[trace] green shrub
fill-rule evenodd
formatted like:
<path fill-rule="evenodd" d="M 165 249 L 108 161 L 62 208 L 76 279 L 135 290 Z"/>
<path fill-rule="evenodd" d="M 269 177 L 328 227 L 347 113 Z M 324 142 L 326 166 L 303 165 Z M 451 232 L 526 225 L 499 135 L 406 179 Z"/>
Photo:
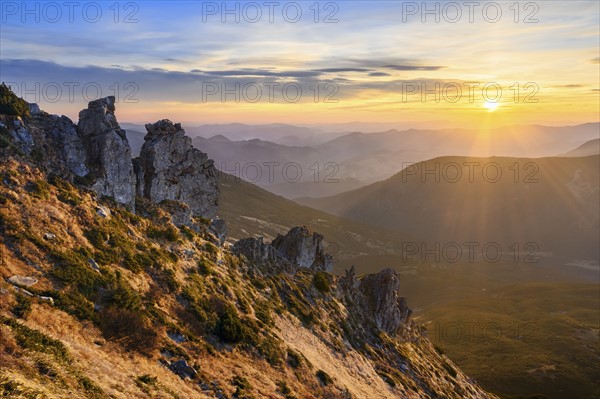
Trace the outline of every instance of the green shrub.
<path fill-rule="evenodd" d="M 212 244 L 207 242 L 204 246 L 204 249 L 209 253 L 215 255 L 218 251 L 217 247 Z"/>
<path fill-rule="evenodd" d="M 10 87 L 2 83 L 0 86 L 0 114 L 4 114 L 13 116 L 26 117 L 30 117 L 30 113 L 29 104 L 24 100 L 16 96 Z"/>
<path fill-rule="evenodd" d="M 394 378 L 390 375 L 386 373 L 382 372 L 378 372 L 379 376 L 389 385 L 392 387 L 394 387 L 396 386 L 396 382 Z"/>
<path fill-rule="evenodd" d="M 156 349 L 158 342 L 158 336 L 152 327 L 147 325 L 145 318 L 142 314 L 130 310 L 111 307 L 107 307 L 100 312 L 99 321 L 99 325 L 104 337 L 108 340 L 117 342 L 130 350 L 134 350 L 148 354 Z"/>
<path fill-rule="evenodd" d="M 73 316 L 81 320 L 89 320 L 94 321 L 96 316 L 94 309 L 93 303 L 88 300 L 79 292 L 73 289 L 68 289 L 54 292 L 47 295 L 54 298 L 55 306 Z"/>
<path fill-rule="evenodd" d="M 318 370 L 316 373 L 316 377 L 318 378 L 322 385 L 326 386 L 332 384 L 333 382 L 333 378 L 326 373 L 326 372 L 322 370 Z"/>
<path fill-rule="evenodd" d="M 50 195 L 50 185 L 46 181 L 40 180 L 42 181 L 31 181 L 27 183 L 25 187 L 28 192 L 34 197 L 40 199 L 49 199 Z"/>
<path fill-rule="evenodd" d="M 19 318 L 26 318 L 31 312 L 31 304 L 32 302 L 31 297 L 17 292 L 16 297 L 16 303 L 11 310 L 14 315 Z"/>
<path fill-rule="evenodd" d="M 216 333 L 223 341 L 231 343 L 237 343 L 243 341 L 247 336 L 247 332 L 244 325 L 239 317 L 235 308 L 229 305 L 219 317 L 216 327 Z"/>
<path fill-rule="evenodd" d="M 324 272 L 318 272 L 314 275 L 313 279 L 313 283 L 318 290 L 324 293 L 326 293 L 330 291 L 330 283 L 328 274 Z"/>
<path fill-rule="evenodd" d="M 118 276 L 117 281 L 108 292 L 107 304 L 109 304 L 119 308 L 136 312 L 142 308 L 142 297 L 138 292 L 134 290 Z"/>
<path fill-rule="evenodd" d="M 76 289 L 87 298 L 91 298 L 99 289 L 103 285 L 104 281 L 101 275 L 92 269 L 87 260 L 87 258 L 77 251 L 70 250 L 65 252 L 56 251 L 52 251 L 52 256 L 56 262 L 50 274 Z"/>
<path fill-rule="evenodd" d="M 152 385 L 152 386 L 156 385 L 157 381 L 157 377 L 152 376 L 148 374 L 143 374 L 145 375 L 138 376 L 135 381 L 145 385 Z"/>
<path fill-rule="evenodd" d="M 268 326 L 273 326 L 274 322 L 271 316 L 271 311 L 269 307 L 268 303 L 262 301 L 255 303 L 254 308 L 255 314 L 258 320 L 259 320 L 263 323 Z"/>
<path fill-rule="evenodd" d="M 56 340 L 37 330 L 32 329 L 20 323 L 15 320 L 0 316 L 0 322 L 9 326 L 13 331 L 16 341 L 21 347 L 38 352 L 50 354 L 58 360 L 68 361 L 69 357 L 67 349 L 61 341 Z"/>
<path fill-rule="evenodd" d="M 279 342 L 275 337 L 267 336 L 262 339 L 257 348 L 259 352 L 265 359 L 269 364 L 273 365 L 277 365 L 281 364 L 283 356 L 283 351 Z"/>
<path fill-rule="evenodd" d="M 201 259 L 197 261 L 198 269 L 198 273 L 205 276 L 213 275 L 213 271 L 207 259 Z"/>
<path fill-rule="evenodd" d="M 91 186 L 95 183 L 96 179 L 94 175 L 90 172 L 86 176 L 80 177 L 82 176 L 75 176 L 74 178 L 74 182 L 76 185 L 85 186 Z"/>
<path fill-rule="evenodd" d="M 76 188 L 69 183 L 63 179 L 57 176 L 52 176 L 48 181 L 58 189 L 58 193 L 57 198 L 62 202 L 69 205 L 75 206 L 79 205 L 83 202 L 81 197 L 79 193 Z"/>
<path fill-rule="evenodd" d="M 443 366 L 450 375 L 454 378 L 456 378 L 457 377 L 457 373 L 455 369 L 449 364 L 445 362 L 444 362 Z"/>
<path fill-rule="evenodd" d="M 290 389 L 285 381 L 278 381 L 277 383 L 280 393 L 286 396 L 286 398 L 292 393 L 291 389 Z"/>
<path fill-rule="evenodd" d="M 287 349 L 287 362 L 292 368 L 296 369 L 302 366 L 303 362 L 301 354 L 291 349 Z"/>
<path fill-rule="evenodd" d="M 77 380 L 80 385 L 86 392 L 88 398 L 103 398 L 105 397 L 104 393 L 100 387 L 95 384 L 92 380 L 84 376 L 80 376 Z"/>
<path fill-rule="evenodd" d="M 179 232 L 174 226 L 170 226 L 163 228 L 152 226 L 148 227 L 146 234 L 149 238 L 156 239 L 163 239 L 171 242 L 175 242 L 180 238 Z"/>
<path fill-rule="evenodd" d="M 236 390 L 233 395 L 234 398 L 249 398 L 248 391 L 252 391 L 252 387 L 249 381 L 244 377 L 236 375 L 232 379 L 232 385 L 236 387 Z"/>

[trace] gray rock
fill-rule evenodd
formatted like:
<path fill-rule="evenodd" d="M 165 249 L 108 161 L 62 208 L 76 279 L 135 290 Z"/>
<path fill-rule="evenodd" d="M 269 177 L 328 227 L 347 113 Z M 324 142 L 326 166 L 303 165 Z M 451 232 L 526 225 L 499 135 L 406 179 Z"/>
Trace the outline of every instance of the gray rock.
<path fill-rule="evenodd" d="M 288 261 L 280 257 L 276 250 L 269 244 L 263 242 L 263 237 L 257 238 L 247 238 L 239 240 L 232 246 L 231 251 L 238 256 L 242 255 L 250 261 L 252 265 L 262 268 L 265 271 L 288 271 L 292 272 L 296 270 Z"/>
<path fill-rule="evenodd" d="M 54 305 L 54 299 L 52 297 L 44 296 L 38 296 L 39 299 L 43 301 L 47 302 L 53 305 Z"/>
<path fill-rule="evenodd" d="M 318 271 L 332 272 L 332 257 L 324 252 L 322 242 L 323 237 L 319 234 L 310 232 L 306 227 L 294 227 L 284 236 L 280 235 L 270 244 L 263 243 L 263 238 L 248 238 L 237 241 L 231 249 L 234 254 L 245 256 L 250 262 L 264 272 L 284 272 L 293 273 L 302 268 Z"/>
<path fill-rule="evenodd" d="M 100 272 L 100 267 L 95 260 L 90 258 L 89 260 L 88 258 L 88 262 L 93 269 L 98 272 Z"/>
<path fill-rule="evenodd" d="M 29 129 L 27 129 L 23 122 L 19 119 L 13 120 L 13 130 L 9 131 L 14 141 L 15 145 L 23 152 L 29 155 L 33 149 L 34 145 L 34 139 L 32 134 Z"/>
<path fill-rule="evenodd" d="M 46 240 L 51 241 L 55 239 L 56 239 L 56 235 L 52 233 L 45 233 L 43 237 Z"/>
<path fill-rule="evenodd" d="M 177 343 L 182 343 L 187 341 L 186 337 L 178 333 L 172 332 L 167 332 L 167 336 L 172 340 Z"/>
<path fill-rule="evenodd" d="M 400 281 L 399 275 L 391 269 L 385 269 L 376 274 L 367 275 L 358 281 L 352 270 L 347 272 L 346 276 L 340 279 L 339 285 L 346 291 L 346 298 L 350 299 L 349 307 L 353 309 L 353 313 L 373 322 L 380 329 L 391 335 L 397 335 L 402 328 L 408 326 L 412 312 L 408 307 L 405 298 L 399 295 Z"/>
<path fill-rule="evenodd" d="M 152 124 L 146 125 L 147 134 L 139 156 L 136 161 L 137 186 L 138 194 L 156 203 L 166 200 L 177 201 L 184 203 L 189 207 L 192 216 L 198 216 L 210 218 L 215 216 L 218 204 L 218 190 L 216 172 L 212 160 L 209 160 L 206 154 L 192 147 L 191 141 L 179 124 L 174 124 L 168 120 L 162 120 Z"/>
<path fill-rule="evenodd" d="M 197 375 L 197 371 L 191 366 L 183 359 L 179 360 L 171 363 L 169 367 L 172 371 L 183 379 L 187 378 L 192 379 Z"/>
<path fill-rule="evenodd" d="M 96 209 L 96 212 L 100 217 L 105 218 L 109 218 L 110 216 L 110 210 L 107 208 L 102 206 L 98 206 Z"/>
<path fill-rule="evenodd" d="M 62 160 L 68 170 L 76 176 L 83 177 L 89 174 L 91 170 L 86 166 L 87 158 L 86 151 L 84 143 L 78 134 L 76 125 L 66 116 L 51 118 L 52 123 L 48 128 L 48 137 L 55 142 Z"/>
<path fill-rule="evenodd" d="M 115 96 L 111 96 L 90 102 L 87 109 L 83 110 L 79 113 L 78 132 L 84 143 L 87 155 L 87 164 L 95 180 L 91 187 L 95 191 L 100 195 L 112 197 L 116 202 L 129 206 L 133 210 L 135 206 L 135 193 L 136 181 L 133 169 L 132 154 L 125 132 L 119 125 L 115 116 Z"/>
<path fill-rule="evenodd" d="M 41 111 L 39 105 L 36 103 L 29 103 L 30 113 L 32 115 L 37 115 L 41 113 Z"/>
<path fill-rule="evenodd" d="M 18 275 L 14 275 L 10 277 L 9 276 L 8 281 L 12 284 L 20 286 L 29 287 L 30 287 L 38 283 L 37 279 L 33 277 L 22 276 Z"/>
<path fill-rule="evenodd" d="M 224 245 L 227 235 L 227 229 L 226 222 L 223 220 L 218 218 L 212 220 L 209 226 L 210 232 L 214 234 L 217 239 L 218 239 L 220 246 Z"/>
<path fill-rule="evenodd" d="M 272 246 L 275 248 L 279 255 L 293 264 L 297 265 L 302 268 L 306 268 L 318 271 L 333 272 L 333 261 L 331 255 L 325 253 L 323 246 L 323 236 L 317 233 L 311 233 L 308 228 L 298 226 L 293 228 L 284 236 L 280 235 L 272 242 Z"/>

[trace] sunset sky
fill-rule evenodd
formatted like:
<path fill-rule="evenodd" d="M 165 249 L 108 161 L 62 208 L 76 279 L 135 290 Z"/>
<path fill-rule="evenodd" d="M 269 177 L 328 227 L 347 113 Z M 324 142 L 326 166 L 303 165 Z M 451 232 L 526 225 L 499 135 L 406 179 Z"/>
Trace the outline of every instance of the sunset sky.
<path fill-rule="evenodd" d="M 272 10 L 263 2 L 228 2 L 226 8 L 238 11 L 239 23 L 233 14 L 221 15 L 222 2 L 120 2 L 118 15 L 112 2 L 98 2 L 100 9 L 89 6 L 56 9 L 43 2 L 30 2 L 26 11 L 20 2 L 2 1 L 0 19 L 0 78 L 31 102 L 37 101 L 48 112 L 63 113 L 76 120 L 78 111 L 85 106 L 84 85 L 91 99 L 99 86 L 104 96 L 118 92 L 118 119 L 123 122 L 148 122 L 163 118 L 186 123 L 339 123 L 355 121 L 371 122 L 426 123 L 433 127 L 526 124 L 571 124 L 597 121 L 600 104 L 600 62 L 599 1 L 554 1 L 520 2 L 516 8 L 514 1 L 482 2 L 473 10 L 459 0 L 461 16 L 448 2 L 428 2 L 427 8 L 434 11 L 437 3 L 439 23 L 434 14 L 422 15 L 422 2 L 379 1 L 272 2 Z M 497 88 L 502 87 L 502 96 L 495 102 Z M 430 93 L 422 100 L 422 84 Z M 56 87 L 60 86 L 63 94 L 58 97 Z M 222 98 L 224 87 L 231 93 Z M 318 103 L 313 97 L 319 87 Z M 69 86 L 74 97 L 69 99 Z"/>

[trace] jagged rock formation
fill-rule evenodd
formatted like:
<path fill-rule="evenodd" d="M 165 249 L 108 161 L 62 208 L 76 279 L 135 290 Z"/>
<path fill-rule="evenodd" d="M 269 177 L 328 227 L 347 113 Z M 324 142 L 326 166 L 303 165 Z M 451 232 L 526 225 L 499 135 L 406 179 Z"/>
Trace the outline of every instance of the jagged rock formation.
<path fill-rule="evenodd" d="M 275 274 L 279 272 L 294 273 L 296 270 L 289 261 L 279 255 L 276 250 L 271 244 L 263 242 L 263 237 L 257 238 L 247 238 L 237 241 L 232 247 L 232 252 L 237 255 L 246 257 L 251 263 L 254 266 L 262 272 L 266 274 Z"/>
<path fill-rule="evenodd" d="M 111 96 L 90 102 L 87 109 L 81 111 L 79 115 L 78 131 L 85 145 L 87 156 L 87 163 L 95 180 L 91 188 L 99 194 L 114 198 L 117 202 L 127 205 L 131 208 L 135 209 L 135 195 L 136 179 L 133 171 L 132 154 L 125 132 L 119 125 L 115 116 L 115 97 Z"/>
<path fill-rule="evenodd" d="M 138 194 L 156 203 L 167 200 L 183 202 L 188 206 L 193 216 L 215 217 L 218 204 L 218 193 L 216 171 L 212 162 L 206 154 L 192 147 L 191 138 L 187 136 L 181 126 L 165 119 L 152 124 L 146 124 L 147 134 L 140 155 L 136 160 L 137 188 Z"/>
<path fill-rule="evenodd" d="M 316 271 L 320 271 L 333 272 L 333 264 L 332 257 L 324 251 L 322 242 L 324 237 L 320 234 L 311 232 L 305 226 L 299 227 L 298 226 L 291 229 L 285 236 L 279 235 L 272 243 L 272 245 L 280 256 L 301 268 L 307 268 Z"/>
<path fill-rule="evenodd" d="M 239 255 L 243 255 L 248 259 L 260 266 L 263 271 L 276 273 L 281 272 L 293 273 L 303 268 L 318 271 L 333 272 L 333 264 L 331 256 L 325 252 L 322 244 L 323 236 L 317 233 L 312 233 L 305 227 L 298 226 L 291 229 L 285 236 L 279 235 L 269 244 L 264 243 L 262 238 L 248 238 L 240 240 L 233 245 L 232 251 Z"/>
<path fill-rule="evenodd" d="M 15 141 L 15 143 L 19 148 L 22 151 L 27 154 L 30 154 L 32 150 L 34 145 L 34 141 L 31 133 L 27 130 L 23 124 L 23 122 L 20 118 L 13 121 L 13 125 L 14 129 L 10 130 L 11 135 Z"/>
<path fill-rule="evenodd" d="M 74 124 L 68 117 L 64 116 L 59 117 L 54 114 L 48 117 L 51 124 L 47 129 L 47 137 L 57 144 L 57 148 L 66 168 L 78 177 L 85 177 L 91 172 L 87 165 L 87 157 L 84 143 L 80 137 Z"/>
<path fill-rule="evenodd" d="M 156 203 L 171 201 L 172 221 L 177 225 L 189 225 L 193 217 L 213 218 L 216 214 L 219 194 L 217 184 L 216 170 L 206 154 L 192 147 L 190 138 L 186 136 L 180 125 L 164 120 L 146 126 L 148 131 L 140 158 L 133 160 L 131 149 L 124 130 L 120 126 L 115 115 L 115 97 L 111 96 L 90 102 L 87 109 L 81 110 L 77 126 L 66 116 L 51 115 L 39 109 L 38 104 L 28 104 L 31 115 L 25 118 L 12 115 L 0 115 L 0 128 L 10 141 L 10 145 L 19 153 L 34 158 L 35 162 L 51 173 L 70 181 L 87 185 L 101 196 L 107 196 L 135 211 L 136 194 Z M 219 225 L 219 238 L 222 242 L 225 237 L 225 225 Z"/>
<path fill-rule="evenodd" d="M 400 296 L 400 276 L 393 269 L 385 269 L 376 274 L 370 274 L 363 277 L 353 295 L 356 304 L 362 308 L 364 313 L 370 315 L 378 328 L 390 334 L 394 335 L 404 326 L 409 322 L 412 311 L 406 304 L 406 298 Z"/>

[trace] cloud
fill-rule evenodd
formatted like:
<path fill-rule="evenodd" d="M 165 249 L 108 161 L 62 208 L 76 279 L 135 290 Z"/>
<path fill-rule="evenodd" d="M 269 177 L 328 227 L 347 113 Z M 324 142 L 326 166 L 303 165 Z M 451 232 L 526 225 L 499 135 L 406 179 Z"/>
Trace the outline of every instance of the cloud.
<path fill-rule="evenodd" d="M 391 76 L 390 74 L 383 72 L 373 72 L 369 73 L 369 76 L 376 77 L 382 77 Z"/>
<path fill-rule="evenodd" d="M 382 67 L 384 68 L 393 69 L 393 70 L 402 71 L 433 71 L 445 68 L 444 66 L 426 66 L 404 65 L 386 65 Z"/>
<path fill-rule="evenodd" d="M 320 72 L 329 73 L 350 72 L 369 72 L 370 70 L 371 69 L 359 68 L 325 68 L 321 69 L 315 69 L 315 71 Z"/>
<path fill-rule="evenodd" d="M 578 84 L 567 84 L 563 85 L 558 85 L 552 86 L 555 88 L 580 88 L 585 86 L 586 85 Z"/>
<path fill-rule="evenodd" d="M 320 72 L 316 71 L 296 71 L 274 72 L 270 70 L 260 69 L 241 69 L 239 70 L 213 71 L 205 71 L 204 73 L 208 75 L 215 76 L 231 77 L 240 76 L 274 77 L 289 77 L 296 78 L 315 77 L 320 75 Z"/>

